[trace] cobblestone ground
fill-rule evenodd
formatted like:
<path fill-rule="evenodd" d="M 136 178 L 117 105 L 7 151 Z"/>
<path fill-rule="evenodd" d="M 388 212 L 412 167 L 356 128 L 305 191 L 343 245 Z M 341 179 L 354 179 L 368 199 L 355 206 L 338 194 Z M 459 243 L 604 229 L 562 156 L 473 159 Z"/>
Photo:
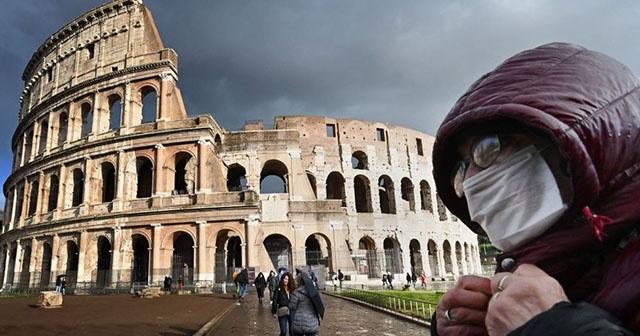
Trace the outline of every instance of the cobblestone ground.
<path fill-rule="evenodd" d="M 321 322 L 319 335 L 364 335 L 403 336 L 430 335 L 427 327 L 345 300 L 327 295 L 321 295 L 326 308 L 325 319 Z M 237 303 L 235 309 L 231 310 L 221 321 L 217 323 L 208 331 L 207 336 L 222 335 L 258 335 L 262 336 L 279 335 L 278 321 L 271 315 L 269 302 L 259 306 L 256 292 L 250 292 L 243 303 Z"/>

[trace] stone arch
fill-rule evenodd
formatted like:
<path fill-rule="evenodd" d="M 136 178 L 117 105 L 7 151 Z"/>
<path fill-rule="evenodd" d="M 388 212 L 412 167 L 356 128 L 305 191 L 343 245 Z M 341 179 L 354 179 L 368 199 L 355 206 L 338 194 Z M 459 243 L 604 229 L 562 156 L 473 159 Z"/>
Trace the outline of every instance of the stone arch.
<path fill-rule="evenodd" d="M 173 173 L 173 189 L 172 194 L 176 195 L 187 194 L 191 194 L 195 192 L 196 175 L 197 165 L 195 157 L 192 153 L 185 151 L 179 151 L 174 155 L 174 159 L 172 163 Z"/>
<path fill-rule="evenodd" d="M 369 166 L 367 154 L 362 151 L 354 151 L 351 157 L 352 168 L 355 169 L 359 169 L 368 170 Z"/>
<path fill-rule="evenodd" d="M 369 213 L 373 212 L 372 210 L 371 195 L 371 189 L 369 180 L 366 176 L 362 175 L 358 175 L 354 177 L 354 191 L 355 197 L 356 211 L 360 213 Z"/>
<path fill-rule="evenodd" d="M 173 252 L 172 258 L 171 260 L 172 270 L 171 274 L 173 279 L 177 279 L 178 284 L 181 280 L 184 285 L 188 285 L 192 284 L 194 279 L 193 275 L 194 268 L 195 240 L 191 234 L 183 231 L 177 231 L 172 234 Z"/>
<path fill-rule="evenodd" d="M 112 255 L 112 245 L 110 241 L 107 237 L 101 235 L 97 239 L 97 270 L 96 277 L 95 281 L 98 288 L 108 286 L 110 283 Z"/>
<path fill-rule="evenodd" d="M 332 271 L 332 252 L 331 241 L 324 235 L 320 233 L 316 232 L 308 236 L 305 241 L 305 264 L 310 266 L 313 265 L 322 265 L 331 271 Z"/>
<path fill-rule="evenodd" d="M 273 265 L 272 269 L 278 269 L 281 267 L 285 267 L 290 270 L 293 268 L 292 249 L 292 245 L 290 241 L 284 236 L 280 234 L 272 234 L 263 239 L 263 244 Z"/>
<path fill-rule="evenodd" d="M 143 284 L 147 284 L 149 280 L 149 258 L 150 240 L 145 235 L 137 233 L 139 234 L 132 234 L 131 237 L 132 241 L 133 259 L 132 263 L 133 265 L 133 270 L 132 278 L 134 283 Z"/>
<path fill-rule="evenodd" d="M 464 251 L 463 251 L 461 243 L 457 240 L 455 243 L 455 257 L 457 264 L 457 273 L 460 274 L 464 274 L 465 265 L 463 265 L 464 259 Z"/>
<path fill-rule="evenodd" d="M 413 183 L 410 178 L 405 177 L 401 179 L 401 196 L 403 200 L 407 202 L 409 206 L 409 210 L 414 212 L 416 211 L 415 206 L 414 187 Z"/>
<path fill-rule="evenodd" d="M 439 274 L 439 263 L 437 255 L 438 249 L 437 245 L 434 240 L 430 239 L 429 238 L 427 245 L 429 261 L 431 275 L 436 276 L 440 275 L 441 277 L 441 274 Z"/>
<path fill-rule="evenodd" d="M 280 161 L 273 159 L 265 162 L 261 171 L 260 180 L 260 194 L 275 193 L 288 193 L 288 169 L 286 165 Z"/>
<path fill-rule="evenodd" d="M 214 138 L 214 144 L 217 145 L 221 145 L 222 143 L 221 137 L 220 134 L 216 134 Z"/>
<path fill-rule="evenodd" d="M 9 251 L 9 260 L 7 272 L 7 278 L 5 279 L 5 283 L 10 284 L 13 286 L 15 285 L 15 269 L 17 258 L 17 244 L 13 243 L 10 248 Z"/>
<path fill-rule="evenodd" d="M 243 166 L 237 163 L 234 163 L 229 166 L 227 173 L 227 190 L 231 192 L 234 191 L 242 191 L 247 189 L 247 185 L 246 170 Z"/>
<path fill-rule="evenodd" d="M 32 253 L 32 249 L 31 245 L 27 245 L 23 247 L 22 254 L 22 262 L 20 275 L 19 282 L 19 288 L 24 289 L 29 289 L 31 275 L 30 270 L 30 265 Z"/>
<path fill-rule="evenodd" d="M 116 171 L 114 166 L 110 161 L 105 161 L 100 164 L 101 172 L 101 184 L 99 185 L 98 194 L 101 195 L 101 202 L 104 203 L 113 201 L 115 199 L 116 189 Z"/>
<path fill-rule="evenodd" d="M 426 180 L 422 180 L 420 183 L 421 208 L 421 209 L 433 214 L 433 206 L 431 196 L 431 188 L 429 184 Z"/>
<path fill-rule="evenodd" d="M 46 118 L 44 118 L 40 121 L 39 134 L 38 154 L 43 154 L 47 148 L 48 140 L 48 136 L 49 126 L 48 122 Z"/>
<path fill-rule="evenodd" d="M 30 183 L 30 187 L 29 202 L 28 212 L 27 216 L 31 216 L 35 214 L 37 209 L 38 202 L 39 182 L 39 178 L 35 177 Z"/>
<path fill-rule="evenodd" d="M 442 245 L 443 252 L 444 264 L 445 275 L 453 274 L 453 253 L 451 245 L 449 241 L 445 240 Z"/>
<path fill-rule="evenodd" d="M 396 274 L 403 273 L 402 266 L 402 251 L 399 243 L 397 239 L 391 237 L 387 237 L 383 242 L 383 246 L 385 258 L 385 265 L 386 271 Z"/>
<path fill-rule="evenodd" d="M 79 263 L 79 250 L 78 246 L 76 242 L 70 239 L 66 241 L 66 266 L 63 268 L 66 270 L 67 278 L 67 282 L 69 286 L 74 286 L 76 282 Z"/>
<path fill-rule="evenodd" d="M 62 147 L 67 140 L 68 136 L 69 124 L 69 117 L 66 111 L 62 111 L 58 116 L 58 132 L 57 145 L 58 147 Z"/>
<path fill-rule="evenodd" d="M 41 272 L 40 279 L 40 288 L 48 288 L 50 284 L 51 280 L 52 262 L 52 256 L 53 256 L 51 244 L 45 241 L 42 246 L 42 256 L 40 268 Z"/>
<path fill-rule="evenodd" d="M 145 156 L 136 156 L 136 198 L 147 198 L 152 196 L 153 190 L 154 169 L 152 160 Z"/>
<path fill-rule="evenodd" d="M 49 190 L 47 208 L 47 212 L 54 211 L 57 207 L 60 182 L 57 174 L 52 174 L 49 178 Z"/>
<path fill-rule="evenodd" d="M 409 245 L 410 257 L 410 261 L 411 269 L 412 273 L 419 274 L 423 271 L 423 263 L 422 258 L 421 247 L 420 242 L 416 239 L 411 239 Z"/>
<path fill-rule="evenodd" d="M 358 255 L 364 256 L 365 262 L 360 264 L 358 272 L 367 274 L 370 278 L 381 277 L 380 267 L 378 259 L 375 241 L 369 236 L 364 236 L 359 239 L 358 244 Z"/>
<path fill-rule="evenodd" d="M 242 266 L 242 256 L 243 250 L 242 248 L 243 242 L 239 232 L 232 228 L 222 228 L 211 238 L 216 240 L 208 245 L 215 245 L 214 258 L 214 275 L 218 282 L 227 281 L 232 281 L 232 277 L 233 269 L 237 263 L 238 267 Z"/>
<path fill-rule="evenodd" d="M 93 109 L 91 103 L 85 102 L 81 104 L 81 118 L 80 132 L 81 138 L 87 137 L 88 135 L 92 133 L 93 121 Z"/>
<path fill-rule="evenodd" d="M 83 171 L 79 168 L 74 168 L 71 175 L 72 182 L 71 187 L 72 185 L 72 201 L 71 206 L 74 207 L 78 206 L 83 203 L 84 197 L 84 175 Z"/>
<path fill-rule="evenodd" d="M 29 162 L 33 151 L 33 141 L 34 133 L 32 128 L 30 128 L 26 133 L 24 140 L 24 161 L 22 162 Z"/>
<path fill-rule="evenodd" d="M 346 207 L 345 180 L 341 173 L 333 171 L 329 174 L 326 181 L 326 195 L 327 199 L 338 199 L 342 201 L 341 204 L 342 207 Z"/>
<path fill-rule="evenodd" d="M 141 110 L 140 123 L 142 124 L 154 122 L 156 121 L 158 114 L 158 108 L 157 110 L 158 102 L 158 90 L 153 86 L 148 84 L 142 87 L 141 87 L 139 91 L 140 101 L 142 105 Z"/>
<path fill-rule="evenodd" d="M 437 207 L 438 213 L 438 217 L 440 221 L 446 221 L 447 219 L 447 213 L 446 208 L 444 205 L 444 204 L 438 194 L 439 193 L 436 193 Z"/>
<path fill-rule="evenodd" d="M 108 130 L 115 130 L 119 129 L 122 125 L 122 118 L 123 110 L 122 105 L 123 107 L 121 95 L 117 93 L 111 93 L 107 98 L 109 115 L 109 119 Z"/>
<path fill-rule="evenodd" d="M 381 213 L 391 214 L 395 214 L 396 210 L 394 190 L 394 184 L 391 178 L 387 175 L 382 175 L 378 180 L 378 189 L 380 205 L 380 209 Z"/>

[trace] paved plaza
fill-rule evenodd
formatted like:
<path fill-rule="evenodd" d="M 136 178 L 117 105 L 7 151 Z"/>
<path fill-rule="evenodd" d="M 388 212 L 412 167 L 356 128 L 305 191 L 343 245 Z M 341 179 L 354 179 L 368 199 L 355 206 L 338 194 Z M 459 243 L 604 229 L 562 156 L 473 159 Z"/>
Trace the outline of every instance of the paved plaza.
<path fill-rule="evenodd" d="M 36 297 L 24 298 L 0 298 L 0 335 L 25 335 L 106 336 L 129 335 L 189 336 L 238 335 L 279 335 L 277 322 L 270 313 L 269 304 L 259 305 L 256 292 L 250 292 L 243 303 L 239 303 L 228 294 L 178 295 L 165 295 L 149 299 L 139 298 L 131 295 L 65 296 L 62 308 L 38 308 Z M 342 299 L 324 294 L 322 297 L 326 307 L 325 318 L 322 322 L 319 335 L 429 335 L 428 327 Z"/>

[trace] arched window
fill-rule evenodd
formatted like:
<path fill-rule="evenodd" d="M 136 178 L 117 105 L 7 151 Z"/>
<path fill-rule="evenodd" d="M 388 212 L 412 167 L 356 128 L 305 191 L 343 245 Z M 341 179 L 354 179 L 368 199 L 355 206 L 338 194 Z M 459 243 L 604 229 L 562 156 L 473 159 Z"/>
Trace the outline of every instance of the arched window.
<path fill-rule="evenodd" d="M 288 169 L 283 163 L 277 160 L 270 160 L 265 163 L 261 172 L 260 185 L 260 193 L 264 194 L 269 193 L 288 193 L 288 185 L 287 181 Z"/>
<path fill-rule="evenodd" d="M 390 177 L 386 175 L 384 175 L 379 178 L 378 183 L 378 189 L 380 201 L 380 209 L 381 213 L 394 214 L 396 213 L 395 200 L 394 189 L 394 185 Z"/>
<path fill-rule="evenodd" d="M 49 195 L 47 211 L 49 212 L 55 210 L 57 207 L 59 188 L 59 180 L 57 175 L 53 175 L 50 177 L 49 190 Z"/>
<path fill-rule="evenodd" d="M 31 183 L 30 197 L 29 200 L 28 216 L 34 215 L 36 211 L 37 207 L 38 198 L 39 184 L 38 180 L 36 180 Z"/>
<path fill-rule="evenodd" d="M 109 123 L 110 130 L 114 130 L 119 129 L 122 123 L 122 104 L 120 96 L 115 94 L 108 96 L 109 109 L 110 113 L 110 125 Z"/>
<path fill-rule="evenodd" d="M 415 212 L 414 186 L 413 185 L 412 181 L 408 178 L 404 177 L 401 181 L 401 183 L 402 199 L 408 202 L 409 204 L 409 210 Z"/>
<path fill-rule="evenodd" d="M 361 151 L 357 151 L 352 154 L 351 161 L 353 170 L 354 169 L 368 169 L 368 159 L 366 153 L 365 153 Z"/>
<path fill-rule="evenodd" d="M 227 190 L 231 192 L 234 191 L 242 191 L 247 189 L 246 171 L 244 167 L 238 164 L 233 164 L 229 166 L 227 174 Z"/>
<path fill-rule="evenodd" d="M 431 189 L 427 181 L 423 180 L 420 183 L 421 208 L 422 210 L 426 210 L 431 213 L 433 213 L 433 205 L 431 199 Z"/>
<path fill-rule="evenodd" d="M 57 146 L 63 146 L 67 139 L 68 133 L 68 116 L 66 112 L 62 112 L 59 116 L 58 121 L 59 126 L 59 130 Z"/>
<path fill-rule="evenodd" d="M 148 158 L 144 157 L 136 157 L 137 183 L 136 198 L 142 198 L 151 197 L 152 193 L 153 175 L 153 167 L 151 162 Z"/>
<path fill-rule="evenodd" d="M 140 91 L 142 106 L 142 118 L 141 123 L 148 123 L 155 122 L 157 117 L 157 95 L 156 91 L 153 87 L 149 86 L 144 86 Z"/>
<path fill-rule="evenodd" d="M 92 133 L 93 113 L 92 108 L 90 104 L 88 103 L 83 103 L 81 106 L 81 117 L 82 121 L 81 138 L 83 138 L 87 136 Z"/>
<path fill-rule="evenodd" d="M 371 213 L 372 211 L 370 183 L 367 177 L 363 175 L 357 175 L 354 179 L 354 191 L 355 195 L 356 211 L 362 213 Z"/>
<path fill-rule="evenodd" d="M 115 197 L 116 182 L 115 169 L 113 165 L 109 162 L 104 162 L 101 164 L 102 182 L 102 196 L 101 200 L 103 203 L 107 202 L 111 202 Z"/>
<path fill-rule="evenodd" d="M 84 180 L 84 175 L 82 171 L 78 168 L 73 170 L 73 189 L 72 206 L 74 207 L 79 206 L 83 202 Z"/>
<path fill-rule="evenodd" d="M 29 130 L 26 134 L 24 141 L 25 145 L 24 146 L 24 161 L 25 163 L 30 161 L 31 153 L 32 155 L 33 137 L 33 130 Z"/>
<path fill-rule="evenodd" d="M 195 184 L 195 166 L 193 158 L 190 154 L 182 152 L 177 154 L 175 160 L 174 189 L 173 193 L 177 195 L 184 194 L 190 194 L 194 192 Z"/>
<path fill-rule="evenodd" d="M 47 149 L 48 133 L 48 127 L 49 129 L 48 123 L 46 119 L 43 119 L 40 124 L 40 137 L 39 142 L 38 153 L 41 154 Z"/>
<path fill-rule="evenodd" d="M 343 176 L 338 172 L 333 172 L 328 175 L 326 183 L 326 194 L 327 199 L 337 199 L 342 200 L 342 206 L 344 207 L 346 206 L 345 185 L 345 181 Z"/>

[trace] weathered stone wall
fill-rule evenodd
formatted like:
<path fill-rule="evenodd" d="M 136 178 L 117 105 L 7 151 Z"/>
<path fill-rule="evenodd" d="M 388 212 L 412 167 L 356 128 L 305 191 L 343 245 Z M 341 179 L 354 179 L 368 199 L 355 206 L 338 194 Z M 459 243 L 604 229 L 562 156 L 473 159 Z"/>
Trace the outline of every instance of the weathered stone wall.
<path fill-rule="evenodd" d="M 228 279 L 235 268 L 247 265 L 265 273 L 280 266 L 324 265 L 329 272 L 340 270 L 354 278 L 380 277 L 381 273 L 425 272 L 428 276 L 441 277 L 480 272 L 477 238 L 442 206 L 435 192 L 430 163 L 432 137 L 418 131 L 378 122 L 302 116 L 276 117 L 273 130 L 264 130 L 261 122 L 250 123 L 244 131 L 227 132 L 210 115 L 187 117 L 177 84 L 177 56 L 173 50 L 164 48 L 150 12 L 138 0 L 116 0 L 83 14 L 48 38 L 32 57 L 25 70 L 18 126 L 13 137 L 14 169 L 5 182 L 6 214 L 0 235 L 0 278 L 4 286 L 21 289 L 52 286 L 58 274 L 67 274 L 71 289 L 124 288 L 135 283 L 159 285 L 167 274 L 199 289 Z"/>

